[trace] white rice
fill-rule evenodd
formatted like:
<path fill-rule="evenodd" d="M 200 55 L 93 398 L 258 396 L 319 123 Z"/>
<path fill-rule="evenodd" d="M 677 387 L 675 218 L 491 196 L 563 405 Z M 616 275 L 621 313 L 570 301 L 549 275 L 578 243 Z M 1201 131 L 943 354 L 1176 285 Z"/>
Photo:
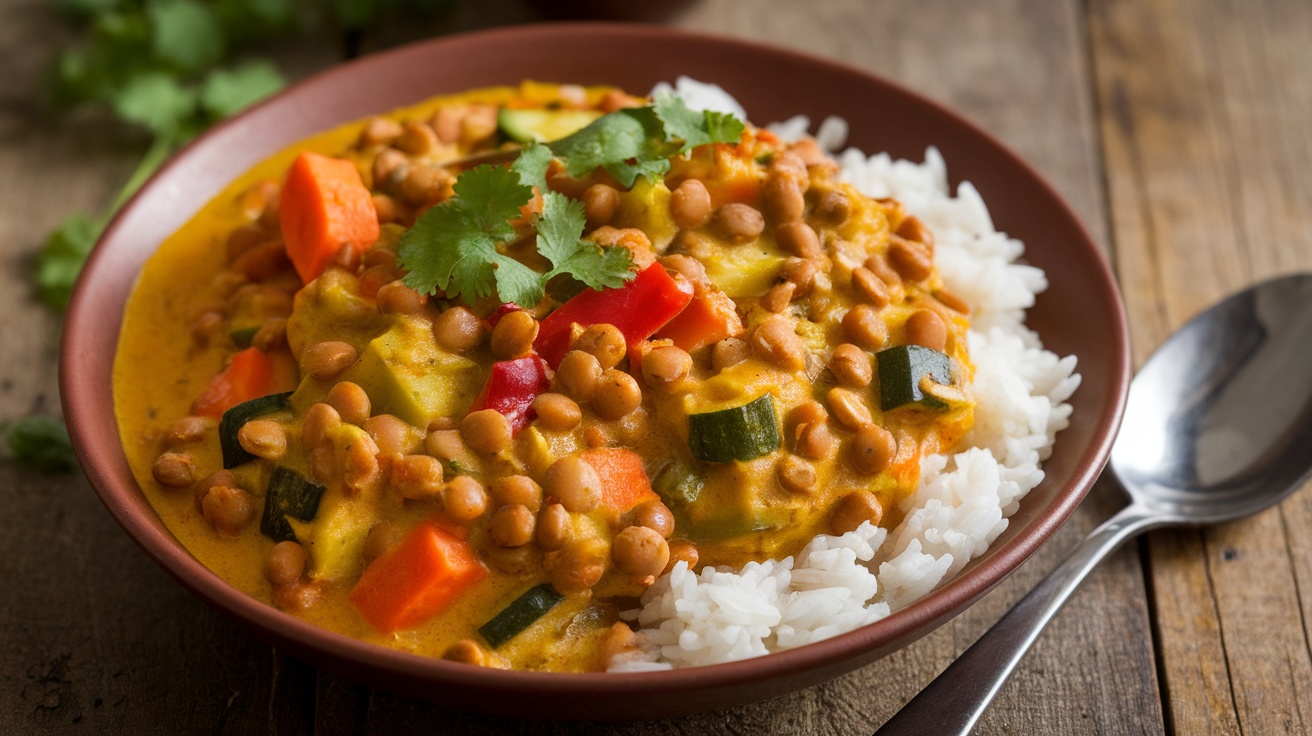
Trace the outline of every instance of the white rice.
<path fill-rule="evenodd" d="M 1043 349 L 1037 336 L 1023 325 L 1024 311 L 1048 284 L 1041 270 L 1018 263 L 1024 244 L 996 231 L 981 197 L 969 183 L 960 184 L 954 197 L 948 190 L 945 161 L 934 147 L 920 164 L 848 149 L 836 155 L 844 178 L 870 197 L 896 197 L 935 232 L 935 261 L 948 289 L 972 305 L 969 350 L 976 369 L 971 389 L 976 404 L 975 423 L 957 453 L 924 458 L 919 489 L 903 503 L 904 519 L 892 532 L 869 524 L 842 536 L 818 535 L 795 558 L 747 564 L 740 570 L 706 568 L 696 575 L 681 562 L 643 594 L 641 609 L 624 614 L 639 624 L 640 651 L 612 664 L 611 671 L 635 671 L 709 664 L 753 657 L 818 641 L 871 623 L 925 595 L 984 552 L 1004 530 L 1024 495 L 1044 478 L 1040 463 L 1049 456 L 1056 433 L 1067 426 L 1071 408 L 1066 402 L 1079 384 L 1073 356 L 1062 358 Z M 742 108 L 720 88 L 680 78 L 674 88 L 691 106 L 743 113 Z M 816 130 L 816 139 L 827 151 L 836 152 L 846 139 L 846 123 L 830 117 Z M 800 115 L 770 128 L 787 141 L 807 134 L 811 121 Z"/>

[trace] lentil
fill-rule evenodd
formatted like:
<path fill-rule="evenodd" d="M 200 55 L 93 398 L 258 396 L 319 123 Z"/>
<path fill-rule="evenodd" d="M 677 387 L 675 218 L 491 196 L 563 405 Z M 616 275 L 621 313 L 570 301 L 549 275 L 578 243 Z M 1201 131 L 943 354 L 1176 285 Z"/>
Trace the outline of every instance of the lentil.
<path fill-rule="evenodd" d="M 301 363 L 302 371 L 318 379 L 330 379 L 335 377 L 356 361 L 358 354 L 355 348 L 348 343 L 337 341 L 326 341 L 313 344 L 307 347 L 301 356 Z"/>
<path fill-rule="evenodd" d="M 480 517 L 487 509 L 487 495 L 481 483 L 466 474 L 452 478 L 448 481 L 442 493 L 444 514 L 457 521 L 468 522 Z"/>
<path fill-rule="evenodd" d="M 469 413 L 461 422 L 461 434 L 466 444 L 477 453 L 488 455 L 494 454 L 509 447 L 512 437 L 511 427 L 505 416 L 492 408 Z"/>
<path fill-rule="evenodd" d="M 855 530 L 863 523 L 867 521 L 877 525 L 882 517 L 882 507 L 874 494 L 868 491 L 855 491 L 845 496 L 836 504 L 830 520 L 830 529 L 832 534 L 839 535 Z"/>
<path fill-rule="evenodd" d="M 568 456 L 555 461 L 548 470 L 544 490 L 552 497 L 559 500 L 565 510 L 578 513 L 586 513 L 596 508 L 602 500 L 601 481 L 595 470 L 585 461 L 577 456 Z"/>
<path fill-rule="evenodd" d="M 514 504 L 502 506 L 493 513 L 489 525 L 489 535 L 494 543 L 503 547 L 516 547 L 526 544 L 533 539 L 535 530 L 535 518 L 532 512 L 524 505 Z"/>
<path fill-rule="evenodd" d="M 578 404 L 567 396 L 557 393 L 544 393 L 538 395 L 533 402 L 532 407 L 536 415 L 537 422 L 542 428 L 553 431 L 567 431 L 577 427 L 582 418 L 582 413 Z"/>

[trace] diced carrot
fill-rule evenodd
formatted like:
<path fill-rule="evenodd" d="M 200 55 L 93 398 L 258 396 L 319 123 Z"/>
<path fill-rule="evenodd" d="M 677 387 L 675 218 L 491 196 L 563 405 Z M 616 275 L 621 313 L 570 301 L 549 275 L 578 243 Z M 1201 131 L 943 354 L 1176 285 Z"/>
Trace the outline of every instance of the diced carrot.
<path fill-rule="evenodd" d="M 432 523 L 421 523 L 399 544 L 368 566 L 350 593 L 350 600 L 367 622 L 383 634 L 415 626 L 434 615 L 483 578 L 487 572 L 468 543 Z"/>
<path fill-rule="evenodd" d="M 743 333 L 744 327 L 732 299 L 718 288 L 709 285 L 698 293 L 685 309 L 673 318 L 655 334 L 656 338 L 671 339 L 675 345 L 689 352 L 730 337 L 735 337 Z"/>
<path fill-rule="evenodd" d="M 365 186 L 355 165 L 349 161 L 331 158 L 309 152 L 302 152 L 290 166 L 279 200 L 279 218 L 287 252 L 303 282 L 307 283 L 315 279 L 344 246 L 360 251 L 377 241 L 380 231 L 372 196 Z"/>
<path fill-rule="evenodd" d="M 213 377 L 192 406 L 193 415 L 219 417 L 228 409 L 249 400 L 294 388 L 297 380 L 297 370 L 294 360 L 286 353 L 272 355 L 253 347 L 235 353 L 225 368 Z"/>
<path fill-rule="evenodd" d="M 599 448 L 583 452 L 580 457 L 596 471 L 601 480 L 602 504 L 622 514 L 649 498 L 659 498 L 650 485 L 642 457 L 632 450 L 621 448 Z"/>

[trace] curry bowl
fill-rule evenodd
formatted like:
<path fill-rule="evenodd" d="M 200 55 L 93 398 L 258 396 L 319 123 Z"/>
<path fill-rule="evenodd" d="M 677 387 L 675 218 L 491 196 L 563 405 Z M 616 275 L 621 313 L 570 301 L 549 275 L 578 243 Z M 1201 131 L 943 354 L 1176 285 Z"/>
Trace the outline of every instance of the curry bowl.
<path fill-rule="evenodd" d="M 752 43 L 648 27 L 601 24 L 565 24 L 486 31 L 427 42 L 376 55 L 320 73 L 211 130 L 181 152 L 147 183 L 110 224 L 87 264 L 68 311 L 60 359 L 61 392 L 71 436 L 83 468 L 109 512 L 148 555 L 190 590 L 294 656 L 372 687 L 462 708 L 507 715 L 580 719 L 660 718 L 748 703 L 819 683 L 864 665 L 923 636 L 980 598 L 1044 543 L 1074 511 L 1102 469 L 1120 419 L 1130 376 L 1126 321 L 1114 279 L 1098 248 L 1060 196 L 1029 166 L 988 134 L 937 104 L 874 76 L 830 62 Z M 386 649 L 322 629 L 241 593 L 199 562 L 169 532 L 135 482 L 120 440 L 113 399 L 113 363 L 126 301 L 144 263 L 159 245 L 232 180 L 266 157 L 313 133 L 440 94 L 531 79 L 616 86 L 639 93 L 682 75 L 719 84 L 742 103 L 754 122 L 780 121 L 801 113 L 815 120 L 838 115 L 850 123 L 849 145 L 918 161 L 931 145 L 943 153 L 953 184 L 968 179 L 987 202 L 997 229 L 1026 243 L 1025 261 L 1045 271 L 1050 285 L 1028 312 L 1027 324 L 1055 354 L 1077 356 L 1082 383 L 1070 401 L 1074 413 L 1043 466 L 1045 477 L 1022 501 L 1001 536 L 955 578 L 886 618 L 834 638 L 753 659 L 668 671 L 572 674 L 529 672 L 475 667 Z"/>

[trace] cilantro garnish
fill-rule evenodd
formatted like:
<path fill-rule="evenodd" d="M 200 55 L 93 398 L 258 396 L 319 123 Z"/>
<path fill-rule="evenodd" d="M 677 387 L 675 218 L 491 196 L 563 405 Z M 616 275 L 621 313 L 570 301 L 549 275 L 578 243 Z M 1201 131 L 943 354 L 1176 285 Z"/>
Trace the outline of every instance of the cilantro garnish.
<path fill-rule="evenodd" d="M 463 173 L 456 182 L 453 197 L 427 210 L 401 238 L 398 254 L 401 265 L 408 271 L 403 283 L 429 295 L 440 289 L 449 297 L 469 303 L 495 295 L 501 301 L 530 307 L 542 299 L 547 282 L 562 275 L 595 289 L 616 288 L 634 276 L 629 250 L 619 247 L 605 248 L 582 238 L 586 220 L 582 203 L 548 189 L 544 176 L 553 158 L 560 161 L 569 175 L 576 178 L 602 167 L 627 188 L 640 176 L 659 178 L 670 169 L 670 158 L 709 143 L 734 143 L 741 139 L 745 125 L 730 114 L 692 111 L 675 95 L 658 95 L 653 105 L 610 112 L 565 139 L 526 147 L 511 167 L 495 169 L 485 165 Z M 542 213 L 533 219 L 537 250 L 552 266 L 545 273 L 531 268 L 503 252 L 517 235 L 509 221 L 520 216 L 520 208 L 532 201 L 534 186 L 543 195 Z"/>
<path fill-rule="evenodd" d="M 76 460 L 67 431 L 62 423 L 54 417 L 38 414 L 0 425 L 0 436 L 5 436 L 9 455 L 20 463 L 45 473 L 66 472 L 76 467 Z"/>

